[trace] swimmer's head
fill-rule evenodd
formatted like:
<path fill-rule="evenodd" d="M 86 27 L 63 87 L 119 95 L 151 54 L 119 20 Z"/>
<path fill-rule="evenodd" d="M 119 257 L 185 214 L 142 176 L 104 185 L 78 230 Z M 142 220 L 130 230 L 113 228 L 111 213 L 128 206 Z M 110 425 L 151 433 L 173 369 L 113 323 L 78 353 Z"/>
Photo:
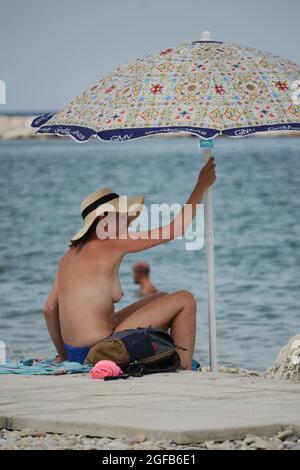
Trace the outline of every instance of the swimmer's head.
<path fill-rule="evenodd" d="M 133 271 L 133 278 L 135 283 L 138 285 L 142 277 L 143 278 L 148 278 L 150 273 L 150 264 L 145 261 L 140 261 L 134 264 L 132 269 Z"/>

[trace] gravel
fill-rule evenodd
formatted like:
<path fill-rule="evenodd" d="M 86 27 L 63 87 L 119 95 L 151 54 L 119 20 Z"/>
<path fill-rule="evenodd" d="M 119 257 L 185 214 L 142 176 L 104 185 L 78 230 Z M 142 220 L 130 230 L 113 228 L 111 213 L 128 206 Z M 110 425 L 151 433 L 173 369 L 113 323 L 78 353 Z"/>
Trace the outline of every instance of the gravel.
<path fill-rule="evenodd" d="M 90 437 L 78 435 L 70 435 L 47 433 L 37 431 L 29 429 L 24 429 L 21 431 L 12 431 L 5 429 L 0 430 L 0 450 L 19 450 L 23 449 L 46 450 L 147 450 L 175 450 L 179 449 L 184 450 L 291 450 L 300 448 L 300 436 L 298 436 L 292 427 L 288 427 L 273 436 L 264 436 L 264 437 L 248 434 L 241 440 L 227 441 L 209 441 L 183 445 L 177 444 L 171 441 L 163 440 L 153 441 L 148 439 L 142 435 L 138 436 L 134 441 L 123 439 L 116 439 L 105 437 Z"/>

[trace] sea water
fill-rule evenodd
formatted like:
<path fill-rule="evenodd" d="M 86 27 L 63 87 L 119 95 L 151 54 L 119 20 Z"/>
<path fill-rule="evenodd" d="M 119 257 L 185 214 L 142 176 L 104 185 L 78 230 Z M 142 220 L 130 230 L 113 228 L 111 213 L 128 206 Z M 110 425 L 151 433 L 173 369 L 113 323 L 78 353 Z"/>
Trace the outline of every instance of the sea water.
<path fill-rule="evenodd" d="M 196 138 L 147 138 L 131 142 L 107 143 L 94 140 L 85 144 L 78 144 L 67 138 L 40 140 L 36 139 L 0 142 L 0 340 L 5 341 L 9 355 L 18 356 L 54 354 L 44 321 L 42 309 L 52 283 L 59 260 L 67 248 L 68 240 L 81 227 L 79 205 L 83 197 L 98 188 L 109 187 L 120 194 L 146 194 L 145 203 L 184 203 L 191 193 L 204 160 Z M 217 165 L 217 180 L 213 189 L 215 230 L 216 294 L 218 357 L 220 364 L 263 370 L 273 362 L 278 352 L 300 328 L 300 140 L 296 138 L 252 138 L 237 139 L 217 138 L 214 153 Z M 137 288 L 132 279 L 132 263 L 143 258 L 151 264 L 151 279 L 159 290 L 170 292 L 183 289 L 192 291 L 197 299 L 197 334 L 195 356 L 203 365 L 208 364 L 207 286 L 205 249 L 185 250 L 184 240 L 176 240 L 152 249 L 125 257 L 121 266 L 120 275 L 124 296 L 117 307 L 121 308 L 137 300 Z"/>

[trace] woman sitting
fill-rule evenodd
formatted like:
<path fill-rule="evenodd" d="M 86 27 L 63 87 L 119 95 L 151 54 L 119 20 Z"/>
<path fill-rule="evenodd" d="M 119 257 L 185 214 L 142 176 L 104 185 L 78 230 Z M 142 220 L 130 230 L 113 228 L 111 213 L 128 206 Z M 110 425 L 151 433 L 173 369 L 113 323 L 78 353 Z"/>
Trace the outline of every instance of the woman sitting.
<path fill-rule="evenodd" d="M 114 306 L 123 296 L 118 273 L 121 261 L 126 254 L 143 251 L 171 240 L 184 234 L 196 213 L 197 207 L 206 191 L 216 180 L 214 159 L 212 156 L 202 169 L 197 182 L 186 204 L 189 210 L 184 206 L 181 211 L 168 225 L 147 231 L 135 232 L 128 231 L 129 224 L 138 216 L 145 197 L 128 198 L 124 209 L 124 199 L 109 189 L 96 191 L 85 198 L 80 207 L 84 225 L 72 239 L 68 250 L 61 258 L 52 288 L 44 307 L 44 312 L 48 329 L 57 352 L 56 363 L 65 360 L 83 362 L 91 346 L 115 332 L 129 328 L 148 327 L 169 329 L 175 343 L 187 349 L 178 351 L 183 369 L 191 370 L 196 334 L 196 300 L 190 292 L 183 290 L 172 293 L 155 293 L 116 312 Z"/>

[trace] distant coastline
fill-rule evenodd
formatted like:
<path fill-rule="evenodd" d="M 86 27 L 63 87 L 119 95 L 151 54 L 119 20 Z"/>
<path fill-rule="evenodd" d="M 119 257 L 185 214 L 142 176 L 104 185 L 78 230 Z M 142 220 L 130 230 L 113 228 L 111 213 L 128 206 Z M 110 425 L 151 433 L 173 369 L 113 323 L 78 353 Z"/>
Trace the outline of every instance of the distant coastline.
<path fill-rule="evenodd" d="M 6 114 L 0 114 L 0 140 L 25 139 L 36 138 L 34 131 L 31 127 L 31 121 L 39 114 L 16 113 L 12 114 L 8 113 Z M 49 136 L 36 135 L 41 139 L 49 138 Z"/>
<path fill-rule="evenodd" d="M 8 112 L 6 113 L 0 113 L 0 140 L 26 139 L 35 138 L 42 139 L 57 138 L 57 136 L 41 134 L 34 134 L 34 131 L 31 127 L 32 120 L 39 115 L 47 113 L 45 112 L 34 112 L 30 113 L 20 112 Z M 254 135 L 259 138 L 270 137 L 284 137 L 289 136 L 296 137 L 300 137 L 300 132 L 281 132 L 274 131 L 270 132 L 267 132 Z M 194 137 L 192 134 L 182 133 L 170 133 L 167 137 Z M 160 137 L 165 138 L 165 135 L 161 135 L 157 134 L 156 138 Z"/>

